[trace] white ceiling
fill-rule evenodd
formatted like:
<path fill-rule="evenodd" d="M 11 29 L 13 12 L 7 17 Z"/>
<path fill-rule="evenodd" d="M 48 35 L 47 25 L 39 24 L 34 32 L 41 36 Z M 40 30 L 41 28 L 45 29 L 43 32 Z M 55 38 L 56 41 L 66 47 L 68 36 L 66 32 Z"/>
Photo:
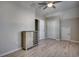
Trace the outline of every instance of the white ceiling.
<path fill-rule="evenodd" d="M 79 7 L 79 2 L 77 1 L 66 1 L 55 4 L 56 8 L 57 9 L 52 8 L 48 8 L 44 10 L 41 8 L 40 9 L 38 3 L 42 1 L 25 1 L 21 2 L 23 1 L 19 2 L 21 6 L 26 7 L 31 6 L 29 7 L 33 7 L 39 11 L 41 12 L 39 13 L 42 13 L 44 15 L 52 13 L 57 12 L 68 9 L 68 8 Z"/>
<path fill-rule="evenodd" d="M 52 8 L 48 8 L 44 10 L 42 8 L 41 11 L 44 15 L 52 13 L 61 11 L 66 10 L 70 8 L 79 7 L 79 2 L 75 2 L 69 1 L 71 2 L 67 1 L 63 1 L 65 2 L 61 2 L 56 4 L 55 3 L 56 9 Z"/>

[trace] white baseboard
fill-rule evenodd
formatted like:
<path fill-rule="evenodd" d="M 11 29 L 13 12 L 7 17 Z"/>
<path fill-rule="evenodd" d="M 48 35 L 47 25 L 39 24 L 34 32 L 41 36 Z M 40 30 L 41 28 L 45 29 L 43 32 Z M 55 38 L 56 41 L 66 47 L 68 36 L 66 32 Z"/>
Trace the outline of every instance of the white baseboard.
<path fill-rule="evenodd" d="M 68 41 L 76 43 L 79 43 L 79 41 L 73 40 L 66 40 L 64 41 Z M 54 39 L 52 38 L 46 38 L 49 39 Z M 58 40 L 62 40 L 60 39 L 55 39 Z"/>
<path fill-rule="evenodd" d="M 57 39 L 55 40 L 59 40 L 61 39 Z"/>
<path fill-rule="evenodd" d="M 79 43 L 79 41 L 71 40 L 66 40 L 68 41 L 76 43 Z"/>
<path fill-rule="evenodd" d="M 7 55 L 16 51 L 20 50 L 22 48 L 18 48 L 11 51 L 7 52 L 6 52 L 0 55 L 0 57 Z"/>

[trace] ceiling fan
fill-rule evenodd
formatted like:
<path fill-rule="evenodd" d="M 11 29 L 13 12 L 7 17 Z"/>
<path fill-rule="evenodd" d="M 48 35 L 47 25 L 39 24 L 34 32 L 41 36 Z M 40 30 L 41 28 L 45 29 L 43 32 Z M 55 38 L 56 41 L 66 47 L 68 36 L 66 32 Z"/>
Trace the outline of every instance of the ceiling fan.
<path fill-rule="evenodd" d="M 55 4 L 60 2 L 62 1 L 45 1 L 37 4 L 41 6 L 39 7 L 43 7 L 43 9 L 45 9 L 49 7 L 50 8 L 51 7 L 56 8 Z"/>

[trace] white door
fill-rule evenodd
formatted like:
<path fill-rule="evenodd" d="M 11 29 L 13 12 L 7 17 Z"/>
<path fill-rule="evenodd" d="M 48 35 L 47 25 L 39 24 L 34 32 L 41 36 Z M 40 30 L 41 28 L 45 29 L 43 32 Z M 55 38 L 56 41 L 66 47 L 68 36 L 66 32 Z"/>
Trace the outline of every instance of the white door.
<path fill-rule="evenodd" d="M 60 36 L 60 31 L 59 33 L 60 29 L 60 25 L 59 21 L 60 23 L 59 17 L 55 17 L 53 18 L 54 17 L 47 19 L 47 38 L 58 39 L 60 39 L 59 34 Z"/>

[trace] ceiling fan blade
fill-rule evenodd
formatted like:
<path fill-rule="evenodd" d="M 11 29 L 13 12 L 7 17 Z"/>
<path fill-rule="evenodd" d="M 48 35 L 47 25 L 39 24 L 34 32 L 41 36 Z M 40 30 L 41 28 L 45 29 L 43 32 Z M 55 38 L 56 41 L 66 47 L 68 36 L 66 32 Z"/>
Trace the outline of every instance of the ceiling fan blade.
<path fill-rule="evenodd" d="M 58 3 L 63 1 L 53 1 L 53 4 Z"/>
<path fill-rule="evenodd" d="M 42 9 L 46 9 L 48 7 L 46 6 Z"/>
<path fill-rule="evenodd" d="M 54 4 L 52 7 L 55 8 L 56 8 Z"/>
<path fill-rule="evenodd" d="M 47 3 L 37 3 L 40 5 L 47 5 Z"/>
<path fill-rule="evenodd" d="M 39 8 L 41 8 L 45 5 L 40 5 Z"/>

